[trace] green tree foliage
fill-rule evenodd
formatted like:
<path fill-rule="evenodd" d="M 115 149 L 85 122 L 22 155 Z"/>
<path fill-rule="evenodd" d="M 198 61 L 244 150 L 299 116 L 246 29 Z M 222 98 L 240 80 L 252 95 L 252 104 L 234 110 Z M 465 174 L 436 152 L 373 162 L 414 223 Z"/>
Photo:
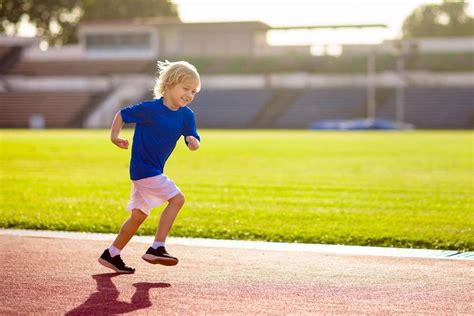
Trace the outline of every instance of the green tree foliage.
<path fill-rule="evenodd" d="M 139 17 L 153 17 L 162 16 L 177 17 L 178 14 L 176 6 L 168 0 L 89 0 L 84 2 L 84 13 L 83 20 L 106 20 L 123 19 Z"/>
<path fill-rule="evenodd" d="M 77 23 L 80 17 L 79 4 L 80 0 L 0 0 L 0 31 L 4 32 L 8 29 L 14 33 L 17 33 L 20 26 L 20 22 L 26 20 L 35 26 L 38 35 L 51 44 L 58 45 L 69 42 L 73 42 L 76 38 L 75 37 L 74 27 Z"/>
<path fill-rule="evenodd" d="M 474 36 L 474 18 L 467 14 L 468 2 L 463 0 L 459 1 L 451 1 L 445 0 L 440 4 L 427 4 L 419 7 L 409 16 L 405 20 L 402 27 L 403 37 L 406 38 L 429 37 L 443 37 L 466 36 Z"/>
<path fill-rule="evenodd" d="M 176 5 L 169 0 L 53 0 L 0 0 L 0 32 L 4 32 L 7 30 L 14 34 L 18 32 L 21 22 L 26 20 L 33 24 L 37 31 L 37 35 L 41 37 L 51 45 L 57 46 L 77 41 L 76 34 L 77 24 L 81 21 L 96 20 L 129 19 L 129 18 L 166 16 L 178 17 Z"/>

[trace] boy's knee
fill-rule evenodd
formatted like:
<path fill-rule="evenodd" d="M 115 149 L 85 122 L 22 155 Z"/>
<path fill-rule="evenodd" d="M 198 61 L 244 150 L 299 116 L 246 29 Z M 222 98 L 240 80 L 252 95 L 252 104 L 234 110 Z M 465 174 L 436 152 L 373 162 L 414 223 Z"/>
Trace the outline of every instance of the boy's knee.
<path fill-rule="evenodd" d="M 178 194 L 169 200 L 169 202 L 174 204 L 178 206 L 183 206 L 185 202 L 185 197 L 182 193 L 178 193 Z"/>
<path fill-rule="evenodd" d="M 139 209 L 133 209 L 132 212 L 131 219 L 136 222 L 138 223 L 142 223 L 147 217 L 148 215 L 144 213 L 144 212 Z"/>

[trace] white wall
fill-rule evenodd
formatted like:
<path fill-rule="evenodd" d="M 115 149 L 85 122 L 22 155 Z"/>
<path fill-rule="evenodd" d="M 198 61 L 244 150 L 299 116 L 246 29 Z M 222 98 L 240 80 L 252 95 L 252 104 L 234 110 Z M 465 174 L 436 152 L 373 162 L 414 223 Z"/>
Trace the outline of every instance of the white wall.
<path fill-rule="evenodd" d="M 307 88 L 330 87 L 366 87 L 368 78 L 365 74 L 345 75 L 314 75 L 316 74 L 300 73 L 292 73 L 261 75 L 225 75 L 201 76 L 202 84 L 202 90 L 211 89 L 253 89 L 276 88 Z M 146 89 L 151 90 L 155 80 L 154 76 L 142 75 L 116 75 L 100 77 L 81 76 L 73 77 L 44 77 L 4 76 L 2 80 L 3 86 L 15 91 L 39 91 L 111 91 L 120 86 L 140 87 L 139 90 Z M 396 87 L 402 84 L 406 85 L 427 86 L 457 86 L 474 87 L 474 72 L 463 72 L 435 73 L 420 71 L 416 72 L 406 72 L 403 79 L 395 72 L 386 72 L 375 74 L 374 79 L 375 86 L 382 87 Z"/>
<path fill-rule="evenodd" d="M 424 38 L 401 40 L 387 40 L 377 45 L 342 45 L 343 53 L 350 54 L 366 54 L 371 51 L 376 50 L 378 53 L 393 54 L 398 53 L 400 45 L 403 45 L 406 52 L 415 52 L 427 54 L 434 53 L 474 53 L 474 37 L 455 37 L 453 38 Z"/>
<path fill-rule="evenodd" d="M 85 58 L 83 49 L 81 45 L 77 44 L 73 45 L 66 45 L 62 47 L 58 48 L 52 47 L 45 51 L 41 50 L 38 46 L 33 46 L 27 49 L 23 49 L 22 54 L 22 60 L 29 61 L 58 61 L 77 60 L 81 60 Z"/>
<path fill-rule="evenodd" d="M 90 77 L 92 76 L 85 77 L 51 76 L 43 77 L 39 76 L 29 77 L 13 75 L 14 76 L 5 76 L 2 78 L 5 85 L 9 90 L 18 91 L 88 91 L 97 92 L 106 91 L 112 88 L 112 84 L 111 80 L 105 77 Z"/>
<path fill-rule="evenodd" d="M 474 52 L 474 37 L 466 37 L 462 38 L 432 38 L 420 39 L 418 42 L 419 47 L 419 51 L 423 53 L 436 52 L 440 53 L 447 52 L 456 52 L 461 53 Z"/>

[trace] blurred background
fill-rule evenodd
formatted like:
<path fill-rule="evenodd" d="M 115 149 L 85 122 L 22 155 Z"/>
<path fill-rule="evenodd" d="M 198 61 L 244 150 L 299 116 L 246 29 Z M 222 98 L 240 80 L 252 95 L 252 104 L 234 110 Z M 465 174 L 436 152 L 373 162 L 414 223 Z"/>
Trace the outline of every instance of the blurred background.
<path fill-rule="evenodd" d="M 473 5 L 467 1 L 341 1 L 242 0 L 238 1 L 193 0 L 0 0 L 0 128 L 108 128 L 116 111 L 123 107 L 152 97 L 157 60 L 187 60 L 197 67 L 202 77 L 202 90 L 190 106 L 195 113 L 199 128 L 280 129 L 472 129 L 474 125 L 474 33 Z"/>

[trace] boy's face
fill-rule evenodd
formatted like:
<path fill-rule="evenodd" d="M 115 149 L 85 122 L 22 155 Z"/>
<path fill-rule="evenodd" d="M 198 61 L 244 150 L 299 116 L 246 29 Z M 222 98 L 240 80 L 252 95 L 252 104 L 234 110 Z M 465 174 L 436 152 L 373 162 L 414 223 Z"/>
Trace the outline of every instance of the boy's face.
<path fill-rule="evenodd" d="M 172 109 L 176 110 L 189 104 L 193 100 L 195 95 L 198 91 L 200 84 L 199 80 L 187 80 L 180 83 L 175 84 L 166 90 L 164 97 L 164 101 L 166 105 Z"/>

